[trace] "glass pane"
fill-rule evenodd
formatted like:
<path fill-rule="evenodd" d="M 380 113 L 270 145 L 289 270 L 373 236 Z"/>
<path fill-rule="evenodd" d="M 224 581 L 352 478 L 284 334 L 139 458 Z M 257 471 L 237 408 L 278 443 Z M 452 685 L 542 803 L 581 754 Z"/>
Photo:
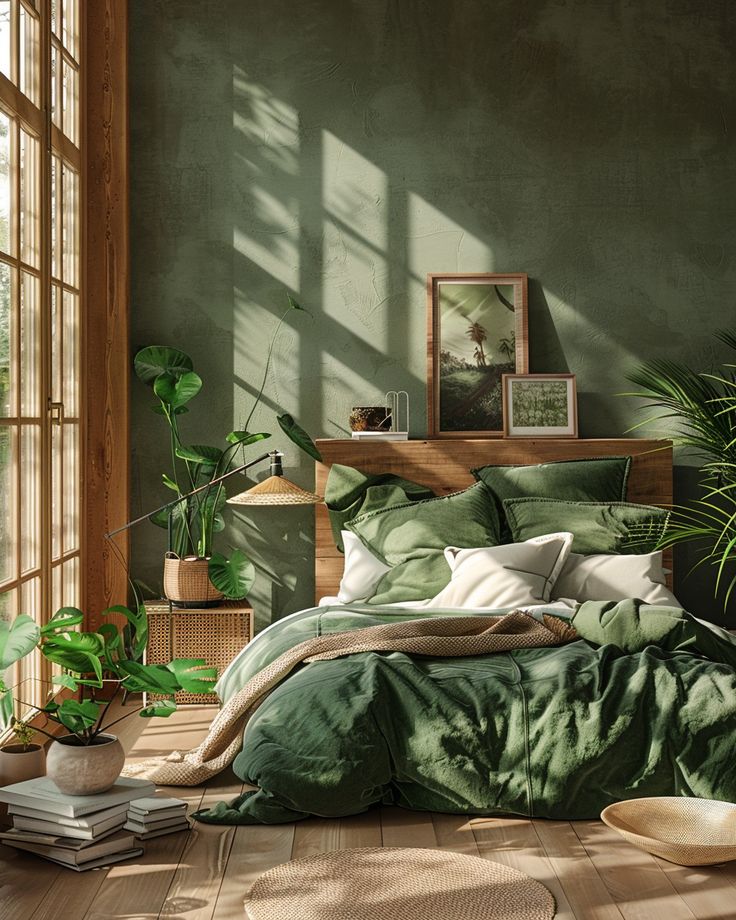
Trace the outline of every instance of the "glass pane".
<path fill-rule="evenodd" d="M 78 60 L 79 26 L 79 0 L 63 0 L 63 44 L 72 55 Z"/>
<path fill-rule="evenodd" d="M 20 392 L 21 416 L 38 417 L 40 413 L 40 333 L 39 278 L 22 271 L 21 286 L 20 311 L 21 354 L 20 359 Z"/>
<path fill-rule="evenodd" d="M 63 132 L 74 144 L 78 144 L 78 127 L 77 122 L 79 81 L 77 72 L 74 67 L 64 61 L 62 65 L 63 69 L 63 85 L 62 89 L 63 111 Z"/>
<path fill-rule="evenodd" d="M 62 426 L 52 424 L 51 429 L 51 555 L 54 560 L 60 558 L 62 551 L 61 535 L 62 531 Z"/>
<path fill-rule="evenodd" d="M 63 397 L 64 409 L 66 417 L 79 417 L 79 353 L 78 349 L 79 335 L 79 296 L 64 291 L 63 300 L 64 319 L 63 342 Z"/>
<path fill-rule="evenodd" d="M 79 568 L 79 560 L 77 556 L 63 563 L 63 578 L 62 605 L 79 607 L 80 603 Z"/>
<path fill-rule="evenodd" d="M 55 402 L 62 402 L 62 342 L 60 309 L 61 301 L 61 292 L 57 286 L 53 285 L 51 291 L 51 313 L 50 317 L 51 327 L 51 399 Z"/>
<path fill-rule="evenodd" d="M 30 615 L 37 622 L 41 622 L 41 579 L 37 577 L 21 584 L 20 612 Z M 40 656 L 37 651 L 20 661 L 20 680 L 37 679 L 40 675 Z M 29 700 L 27 689 L 23 696 L 23 701 L 35 706 L 39 701 L 34 693 Z"/>
<path fill-rule="evenodd" d="M 12 78 L 11 69 L 11 0 L 0 0 L 0 71 L 9 78 Z"/>
<path fill-rule="evenodd" d="M 59 199 L 60 191 L 61 160 L 54 155 L 51 162 L 51 211 L 50 215 L 51 223 L 51 272 L 53 277 L 60 278 L 61 266 L 59 251 L 60 247 L 59 221 L 60 209 Z"/>
<path fill-rule="evenodd" d="M 11 210 L 13 202 L 13 184 L 11 180 L 11 118 L 0 110 L 0 249 L 8 253 L 12 253 L 11 235 L 10 231 L 11 225 Z"/>
<path fill-rule="evenodd" d="M 41 492 L 40 463 L 40 426 L 32 425 L 24 425 L 21 429 L 21 496 L 20 500 L 21 518 L 21 574 L 26 573 L 40 566 L 40 496 Z"/>
<path fill-rule="evenodd" d="M 78 266 L 79 260 L 78 225 L 77 219 L 79 202 L 78 181 L 78 175 L 64 164 L 62 171 L 63 183 L 63 224 L 62 228 L 63 264 L 63 279 L 66 284 L 77 287 L 78 283 L 79 270 Z"/>
<path fill-rule="evenodd" d="M 50 614 L 52 615 L 63 605 L 62 594 L 62 574 L 61 565 L 57 564 L 52 568 L 51 587 L 51 599 Z"/>
<path fill-rule="evenodd" d="M 39 140 L 21 129 L 20 136 L 20 225 L 21 259 L 30 265 L 38 267 L 40 262 L 39 241 L 40 200 L 39 165 Z"/>
<path fill-rule="evenodd" d="M 63 452 L 63 552 L 66 553 L 79 549 L 79 504 L 80 500 L 79 441 L 79 426 L 75 423 L 64 424 L 63 441 L 64 445 Z"/>
<path fill-rule="evenodd" d="M 51 0 L 51 27 L 53 32 L 58 36 L 60 36 L 61 30 L 60 0 Z"/>
<path fill-rule="evenodd" d="M 52 42 L 51 51 L 51 109 L 52 121 L 57 127 L 61 127 L 60 85 L 60 52 L 57 45 Z"/>
<path fill-rule="evenodd" d="M 19 37 L 19 88 L 34 103 L 38 103 L 39 67 L 39 21 L 20 4 Z"/>
<path fill-rule="evenodd" d="M 7 417 L 16 414 L 16 400 L 14 390 L 16 382 L 16 370 L 15 321 L 13 307 L 10 266 L 0 262 L 0 416 Z"/>
<path fill-rule="evenodd" d="M 0 618 L 6 622 L 12 619 L 17 613 L 17 591 L 15 589 L 0 593 Z"/>
<path fill-rule="evenodd" d="M 0 582 L 7 581 L 16 576 L 16 512 L 17 490 L 16 481 L 17 445 L 16 428 L 3 426 L 0 430 L 0 493 L 3 497 L 0 507 Z"/>

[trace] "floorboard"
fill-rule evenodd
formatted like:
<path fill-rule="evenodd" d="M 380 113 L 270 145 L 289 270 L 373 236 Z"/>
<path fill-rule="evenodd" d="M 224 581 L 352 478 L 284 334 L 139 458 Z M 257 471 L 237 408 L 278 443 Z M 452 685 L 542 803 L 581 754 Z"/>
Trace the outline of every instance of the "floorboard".
<path fill-rule="evenodd" d="M 0 920 L 243 920 L 245 900 L 254 882 L 266 870 L 289 860 L 339 848 L 394 846 L 438 848 L 497 861 L 519 869 L 547 885 L 558 903 L 557 920 L 734 920 L 736 916 L 736 862 L 720 867 L 690 869 L 676 866 L 635 849 L 599 822 L 531 821 L 519 818 L 480 818 L 413 812 L 393 807 L 381 807 L 344 819 L 309 819 L 288 825 L 226 827 L 196 823 L 190 832 L 160 837 L 145 844 L 145 856 L 105 869 L 78 874 L 0 845 Z M 203 738 L 213 714 L 211 707 L 191 707 L 177 711 L 169 720 L 146 721 L 133 715 L 116 726 L 131 761 L 194 746 Z M 243 784 L 229 770 L 201 788 L 167 788 L 167 793 L 187 800 L 191 810 L 239 795 Z"/>

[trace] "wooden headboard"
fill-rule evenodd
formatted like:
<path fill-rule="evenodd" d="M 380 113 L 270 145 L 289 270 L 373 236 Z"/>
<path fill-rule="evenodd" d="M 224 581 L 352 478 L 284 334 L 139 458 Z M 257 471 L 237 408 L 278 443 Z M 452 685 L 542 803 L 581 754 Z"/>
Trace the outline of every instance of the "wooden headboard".
<path fill-rule="evenodd" d="M 672 503 L 672 443 L 664 440 L 626 439 L 496 439 L 383 441 L 368 443 L 350 439 L 323 439 L 316 442 L 324 460 L 316 466 L 316 491 L 323 496 L 330 465 L 334 463 L 352 466 L 367 472 L 391 472 L 426 485 L 438 494 L 445 494 L 465 488 L 475 482 L 470 469 L 488 464 L 509 465 L 529 465 L 552 461 L 611 456 L 633 456 L 628 486 L 628 501 L 667 506 Z M 317 505 L 316 536 L 316 599 L 337 594 L 343 568 L 343 556 L 334 545 L 326 505 Z M 666 564 L 671 569 L 671 560 L 667 555 Z"/>

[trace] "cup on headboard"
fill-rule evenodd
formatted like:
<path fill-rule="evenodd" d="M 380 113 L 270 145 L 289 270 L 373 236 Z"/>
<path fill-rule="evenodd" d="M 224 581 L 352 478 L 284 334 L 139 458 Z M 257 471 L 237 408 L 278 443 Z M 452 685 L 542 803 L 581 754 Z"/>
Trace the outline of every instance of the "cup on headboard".
<path fill-rule="evenodd" d="M 385 406 L 357 406 L 352 408 L 349 418 L 350 427 L 352 431 L 375 431 L 390 430 L 391 426 L 391 414 L 389 409 Z"/>

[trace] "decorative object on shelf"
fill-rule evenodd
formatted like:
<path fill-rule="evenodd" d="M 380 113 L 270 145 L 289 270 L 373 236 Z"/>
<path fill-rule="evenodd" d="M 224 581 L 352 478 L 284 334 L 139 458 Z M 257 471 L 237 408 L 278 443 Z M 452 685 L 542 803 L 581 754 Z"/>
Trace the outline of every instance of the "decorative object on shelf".
<path fill-rule="evenodd" d="M 504 431 L 504 437 L 523 437 L 578 438 L 576 379 L 574 374 L 504 374 L 502 378 Z"/>
<path fill-rule="evenodd" d="M 354 432 L 373 431 L 386 431 L 391 429 L 391 417 L 389 409 L 385 406 L 356 406 L 352 408 L 349 418 L 350 429 Z"/>
<path fill-rule="evenodd" d="M 137 377 L 152 389 L 157 401 L 152 410 L 164 418 L 168 429 L 172 467 L 170 473 L 162 475 L 163 485 L 177 494 L 176 500 L 164 504 L 146 517 L 169 532 L 167 554 L 164 564 L 168 598 L 178 605 L 216 603 L 223 597 L 238 598 L 246 595 L 255 577 L 255 568 L 245 554 L 238 549 L 227 558 L 214 551 L 215 534 L 224 529 L 225 523 L 222 514 L 227 497 L 223 483 L 228 476 L 248 468 L 244 452 L 247 447 L 271 436 L 269 432 L 250 432 L 248 428 L 262 397 L 277 336 L 284 320 L 292 312 L 307 312 L 288 294 L 288 306 L 275 328 L 268 349 L 262 382 L 242 429 L 230 432 L 225 438 L 226 446 L 183 444 L 179 428 L 179 416 L 189 411 L 188 404 L 202 389 L 202 380 L 195 371 L 189 355 L 173 347 L 154 345 L 142 349 L 135 355 L 134 366 Z M 287 413 L 276 417 L 280 428 L 296 445 L 314 459 L 320 460 L 319 453 L 307 432 Z M 138 519 L 107 534 L 108 539 L 136 523 Z M 239 453 L 242 464 L 232 470 Z"/>
<path fill-rule="evenodd" d="M 385 396 L 385 404 L 383 411 L 389 422 L 388 426 L 374 430 L 353 430 L 352 438 L 356 440 L 401 441 L 408 439 L 409 416 L 409 394 L 405 391 L 388 391 Z"/>
<path fill-rule="evenodd" d="M 176 656 L 184 659 L 196 656 L 206 647 L 208 664 L 215 669 L 218 678 L 230 662 L 254 636 L 254 609 L 245 601 L 223 601 L 219 606 L 197 609 L 172 608 L 166 600 L 144 602 L 148 623 L 148 642 L 145 654 L 146 664 L 161 664 Z M 181 690 L 174 694 L 176 705 L 200 705 L 213 702 L 211 695 Z"/>
<path fill-rule="evenodd" d="M 66 794 L 83 796 L 98 794 L 114 784 L 123 766 L 124 755 L 117 738 L 108 731 L 120 718 L 107 722 L 109 709 L 120 691 L 154 693 L 159 695 L 158 699 L 126 714 L 122 719 L 137 712 L 144 717 L 167 716 L 176 710 L 175 694 L 181 690 L 210 694 L 218 673 L 200 657 L 165 659 L 154 665 L 140 663 L 148 641 L 148 623 L 144 607 L 134 611 L 122 606 L 114 606 L 103 612 L 124 617 L 127 623 L 124 633 L 112 622 L 104 622 L 96 632 L 78 631 L 84 620 L 83 611 L 72 607 L 60 608 L 42 628 L 22 613 L 9 623 L 0 620 L 0 662 L 16 662 L 38 650 L 49 661 L 63 670 L 53 678 L 56 685 L 74 693 L 82 687 L 103 688 L 103 671 L 107 676 L 105 683 L 114 687 L 107 701 L 67 698 L 59 702 L 53 699 L 41 706 L 32 706 L 24 719 L 41 712 L 69 733 L 52 741 L 46 763 L 48 777 Z M 7 699 L 12 690 L 3 689 L 0 705 L 7 709 Z M 40 734 L 53 738 L 45 729 L 37 728 Z"/>
<path fill-rule="evenodd" d="M 601 820 L 631 844 L 676 864 L 686 866 L 714 865 L 736 859 L 736 805 L 726 802 L 681 796 L 639 798 L 615 803 L 602 810 Z"/>
<path fill-rule="evenodd" d="M 698 372 L 685 365 L 665 360 L 647 362 L 626 377 L 640 389 L 636 392 L 620 394 L 647 400 L 644 407 L 650 414 L 631 431 L 661 419 L 667 419 L 668 435 L 676 445 L 695 451 L 702 461 L 699 486 L 703 497 L 673 507 L 667 529 L 658 547 L 665 548 L 684 543 L 694 544 L 699 559 L 690 571 L 706 563 L 716 568 L 714 596 L 722 595 L 724 612 L 736 587 L 736 429 L 736 364 L 723 362 L 721 373 Z M 720 330 L 714 336 L 736 353 L 736 330 Z M 679 430 L 672 435 L 672 418 L 679 422 Z"/>
<path fill-rule="evenodd" d="M 528 371 L 527 301 L 527 275 L 522 273 L 506 274 L 427 274 L 428 316 L 428 436 L 432 438 L 453 437 L 501 437 L 503 433 L 503 417 L 501 375 L 505 373 L 523 374 Z"/>

